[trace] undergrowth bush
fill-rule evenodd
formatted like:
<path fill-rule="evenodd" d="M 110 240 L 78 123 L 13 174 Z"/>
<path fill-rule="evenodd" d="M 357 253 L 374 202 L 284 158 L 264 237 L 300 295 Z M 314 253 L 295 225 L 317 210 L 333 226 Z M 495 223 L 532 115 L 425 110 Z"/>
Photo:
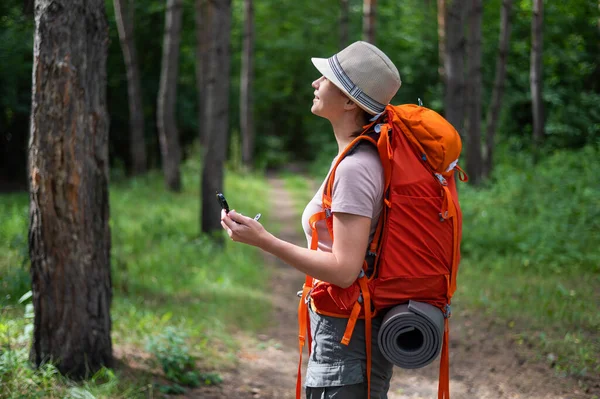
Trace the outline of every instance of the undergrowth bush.
<path fill-rule="evenodd" d="M 533 167 L 526 160 L 517 158 L 496 167 L 493 183 L 488 189 L 474 189 L 468 185 L 460 184 L 460 197 L 464 220 L 462 251 L 463 256 L 473 259 L 482 260 L 500 256 L 518 260 L 520 267 L 536 273 L 571 273 L 585 270 L 594 273 L 600 272 L 600 183 L 598 179 L 600 172 L 600 151 L 596 148 L 588 147 L 580 151 L 557 151 Z M 485 268 L 488 263 L 482 261 L 480 266 Z"/>

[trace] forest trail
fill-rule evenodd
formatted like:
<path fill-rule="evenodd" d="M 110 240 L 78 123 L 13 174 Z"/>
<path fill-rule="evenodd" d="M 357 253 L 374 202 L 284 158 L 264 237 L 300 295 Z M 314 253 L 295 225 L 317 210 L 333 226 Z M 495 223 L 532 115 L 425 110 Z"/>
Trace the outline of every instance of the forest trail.
<path fill-rule="evenodd" d="M 508 328 L 460 309 L 456 309 L 450 324 L 451 399 L 577 399 L 592 398 L 591 394 L 578 390 L 574 380 L 557 377 L 549 366 L 535 361 L 532 350 L 516 343 Z M 201 388 L 190 391 L 180 398 L 226 399 L 294 399 L 298 357 L 297 330 L 297 291 L 301 288 L 304 278 L 302 274 L 270 255 L 265 255 L 265 266 L 271 269 L 274 322 L 256 337 L 239 336 L 245 343 L 243 349 L 238 353 L 239 363 L 235 370 L 223 373 L 223 383 L 218 386 Z M 437 399 L 437 391 L 439 359 L 428 366 L 417 370 L 395 368 L 388 399 Z M 292 197 L 284 188 L 283 180 L 271 176 L 269 180 L 271 187 L 272 209 L 276 209 L 277 220 L 280 227 L 280 238 L 304 246 L 306 241 L 299 228 L 300 218 Z"/>

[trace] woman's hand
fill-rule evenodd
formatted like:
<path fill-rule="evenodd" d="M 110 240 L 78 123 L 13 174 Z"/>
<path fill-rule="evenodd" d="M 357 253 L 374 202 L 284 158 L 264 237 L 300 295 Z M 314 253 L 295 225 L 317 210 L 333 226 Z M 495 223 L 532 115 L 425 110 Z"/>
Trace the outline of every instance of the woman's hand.
<path fill-rule="evenodd" d="M 261 248 L 263 247 L 265 241 L 269 234 L 260 223 L 252 218 L 244 216 L 232 210 L 228 214 L 222 209 L 221 216 L 221 225 L 233 241 L 240 242 Z"/>

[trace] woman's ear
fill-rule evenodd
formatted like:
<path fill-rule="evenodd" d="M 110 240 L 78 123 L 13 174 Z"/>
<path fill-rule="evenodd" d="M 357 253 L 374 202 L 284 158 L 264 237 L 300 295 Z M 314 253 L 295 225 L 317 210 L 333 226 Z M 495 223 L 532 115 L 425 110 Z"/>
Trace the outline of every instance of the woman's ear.
<path fill-rule="evenodd" d="M 350 111 L 355 109 L 358 107 L 356 103 L 349 99 L 348 98 L 345 104 L 344 103 L 344 108 L 346 111 Z"/>

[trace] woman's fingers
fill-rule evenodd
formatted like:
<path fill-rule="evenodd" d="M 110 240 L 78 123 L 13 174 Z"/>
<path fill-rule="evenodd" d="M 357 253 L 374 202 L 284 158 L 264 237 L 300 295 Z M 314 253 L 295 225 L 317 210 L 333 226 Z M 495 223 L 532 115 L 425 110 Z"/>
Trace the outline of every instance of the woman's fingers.
<path fill-rule="evenodd" d="M 221 225 L 233 241 L 245 243 L 251 245 L 258 245 L 261 236 L 264 232 L 264 229 L 260 223 L 252 218 L 249 218 L 232 210 L 228 213 L 222 212 L 221 217 Z"/>

